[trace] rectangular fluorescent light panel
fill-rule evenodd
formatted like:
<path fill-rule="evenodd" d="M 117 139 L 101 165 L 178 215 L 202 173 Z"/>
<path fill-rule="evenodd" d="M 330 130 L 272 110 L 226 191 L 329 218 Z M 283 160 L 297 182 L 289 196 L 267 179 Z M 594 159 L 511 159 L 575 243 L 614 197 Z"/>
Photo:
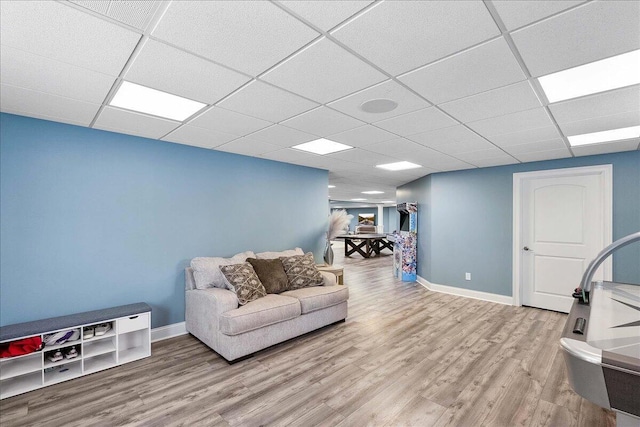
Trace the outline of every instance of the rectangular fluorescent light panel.
<path fill-rule="evenodd" d="M 362 194 L 384 194 L 384 192 L 382 191 L 373 190 L 371 191 L 363 191 Z"/>
<path fill-rule="evenodd" d="M 195 101 L 129 82 L 124 80 L 109 104 L 112 106 L 165 118 L 179 121 L 183 121 L 206 106 L 206 104 Z"/>
<path fill-rule="evenodd" d="M 328 188 L 335 188 L 335 185 L 328 185 Z"/>
<path fill-rule="evenodd" d="M 544 76 L 538 78 L 541 85 L 550 103 L 601 92 L 640 83 L 640 49 L 630 52 Z"/>
<path fill-rule="evenodd" d="M 292 148 L 313 153 L 316 154 L 323 155 L 341 151 L 353 148 L 353 147 L 326 139 L 323 138 L 294 146 Z"/>
<path fill-rule="evenodd" d="M 392 163 L 379 165 L 376 165 L 376 167 L 392 171 L 396 171 L 410 169 L 418 168 L 422 167 L 422 166 L 409 162 L 405 161 L 401 161 L 401 162 Z"/>
<path fill-rule="evenodd" d="M 640 138 L 640 126 L 634 126 L 632 127 L 622 128 L 598 132 L 579 135 L 567 136 L 571 146 L 577 146 L 624 140 L 636 138 Z"/>
<path fill-rule="evenodd" d="M 351 199 L 351 201 L 365 201 L 368 199 L 362 198 L 355 198 Z"/>

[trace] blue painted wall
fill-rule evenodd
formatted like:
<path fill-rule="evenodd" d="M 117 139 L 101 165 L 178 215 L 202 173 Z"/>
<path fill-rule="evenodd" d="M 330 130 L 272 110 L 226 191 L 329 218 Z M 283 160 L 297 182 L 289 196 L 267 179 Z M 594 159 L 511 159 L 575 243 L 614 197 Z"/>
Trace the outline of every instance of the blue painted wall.
<path fill-rule="evenodd" d="M 384 216 L 383 227 L 384 225 L 384 232 L 389 233 L 399 229 L 399 218 L 397 210 L 395 206 L 393 207 L 387 207 L 383 208 Z"/>
<path fill-rule="evenodd" d="M 606 155 L 583 157 L 435 174 L 424 177 L 398 188 L 397 202 L 418 200 L 419 205 L 418 228 L 418 274 L 434 283 L 510 296 L 512 292 L 512 195 L 513 173 L 549 169 L 605 164 L 613 164 L 613 240 L 640 230 L 640 152 L 634 151 Z M 631 245 L 615 253 L 613 261 L 614 281 L 640 283 L 640 245 Z M 464 272 L 472 272 L 472 281 L 464 281 Z"/>
<path fill-rule="evenodd" d="M 229 256 L 245 250 L 282 250 L 299 246 L 321 258 L 327 219 L 327 171 L 97 130 L 6 114 L 0 115 L 0 325 L 33 320 L 142 301 L 153 306 L 153 327 L 184 321 L 184 268 L 195 256 Z"/>

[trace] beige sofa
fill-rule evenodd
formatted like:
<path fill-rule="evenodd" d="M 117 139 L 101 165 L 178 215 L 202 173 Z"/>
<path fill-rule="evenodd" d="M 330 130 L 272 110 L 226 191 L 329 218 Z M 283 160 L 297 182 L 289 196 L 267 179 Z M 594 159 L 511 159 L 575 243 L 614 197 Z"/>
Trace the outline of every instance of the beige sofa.
<path fill-rule="evenodd" d="M 236 294 L 230 290 L 213 287 L 202 289 L 197 289 L 193 267 L 188 267 L 185 271 L 186 293 L 185 297 L 186 309 L 185 314 L 186 330 L 215 351 L 229 362 L 238 361 L 258 351 L 330 324 L 343 321 L 347 316 L 348 287 L 336 284 L 336 276 L 328 272 L 321 272 L 324 279 L 324 285 L 304 288 L 265 296 L 240 307 Z M 265 253 L 255 255 L 259 258 L 267 258 L 278 253 Z"/>

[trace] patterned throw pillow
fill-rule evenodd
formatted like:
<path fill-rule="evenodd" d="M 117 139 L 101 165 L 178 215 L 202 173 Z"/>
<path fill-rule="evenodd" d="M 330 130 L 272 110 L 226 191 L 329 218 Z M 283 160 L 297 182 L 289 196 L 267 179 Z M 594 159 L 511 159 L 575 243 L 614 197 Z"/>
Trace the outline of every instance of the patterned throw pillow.
<path fill-rule="evenodd" d="M 288 290 L 292 290 L 299 289 L 311 286 L 318 286 L 324 283 L 323 277 L 315 265 L 315 261 L 312 253 L 310 251 L 304 255 L 300 255 L 288 257 L 280 257 L 289 283 Z"/>
<path fill-rule="evenodd" d="M 245 263 L 221 266 L 220 269 L 227 281 L 228 288 L 236 293 L 240 305 L 244 305 L 261 297 L 266 296 L 266 291 L 250 263 L 244 262 Z"/>

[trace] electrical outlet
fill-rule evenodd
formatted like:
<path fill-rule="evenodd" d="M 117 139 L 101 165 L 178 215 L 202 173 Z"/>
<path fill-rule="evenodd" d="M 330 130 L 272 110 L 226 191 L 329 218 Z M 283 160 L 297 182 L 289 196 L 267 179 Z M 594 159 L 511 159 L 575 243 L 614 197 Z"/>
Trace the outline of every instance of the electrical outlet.
<path fill-rule="evenodd" d="M 470 281 L 471 279 L 471 273 L 465 273 L 465 280 Z"/>

